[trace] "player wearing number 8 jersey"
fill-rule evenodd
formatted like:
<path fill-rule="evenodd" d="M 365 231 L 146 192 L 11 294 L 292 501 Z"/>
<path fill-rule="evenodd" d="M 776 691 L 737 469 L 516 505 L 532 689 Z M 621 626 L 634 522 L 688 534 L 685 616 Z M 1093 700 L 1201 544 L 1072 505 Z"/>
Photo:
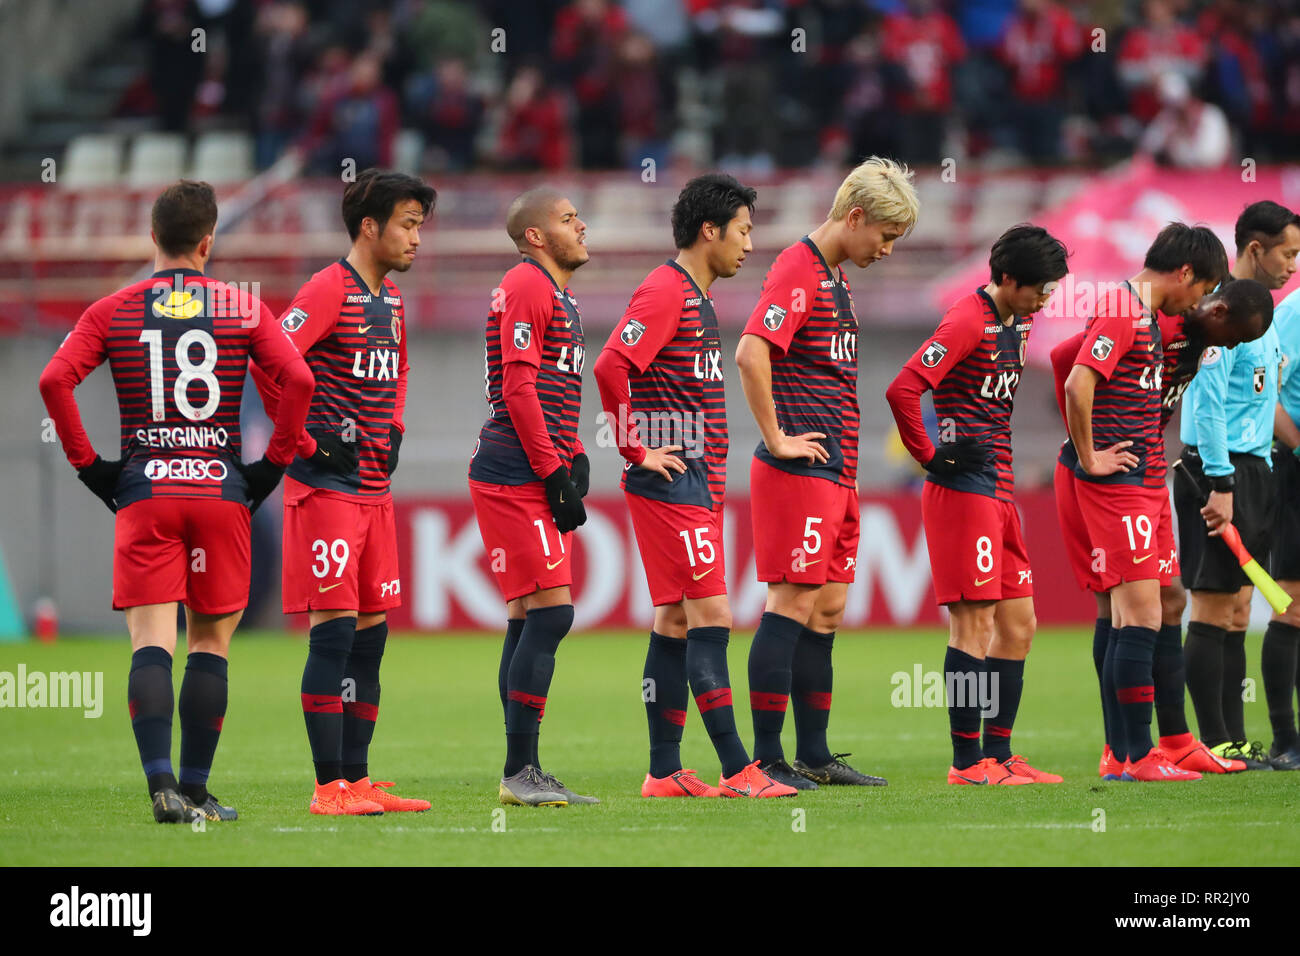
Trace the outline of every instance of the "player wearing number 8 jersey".
<path fill-rule="evenodd" d="M 750 236 L 755 191 L 725 174 L 710 174 L 690 180 L 678 196 L 671 215 L 677 257 L 654 270 L 636 290 L 620 324 L 613 330 L 594 368 L 608 425 L 626 462 L 622 482 L 656 613 L 643 673 L 643 691 L 650 736 L 650 767 L 642 786 L 643 797 L 791 796 L 796 790 L 772 781 L 751 762 L 736 731 L 726 653 L 731 623 L 722 540 L 722 511 L 728 438 L 718 325 L 709 291 L 716 278 L 734 276 L 752 247 Z M 692 695 L 723 766 L 719 788 L 713 788 L 681 764 L 680 744 Z"/>
<path fill-rule="evenodd" d="M 309 808 L 312 813 L 332 815 L 428 810 L 428 801 L 402 798 L 385 790 L 392 783 L 371 783 L 367 753 L 376 725 L 380 693 L 379 673 L 387 636 L 386 611 L 400 605 L 401 592 L 390 484 L 401 444 L 407 380 L 406 341 L 402 295 L 387 274 L 409 270 L 419 245 L 419 229 L 436 202 L 436 191 L 415 177 L 368 168 L 343 191 L 342 216 L 353 245 L 347 256 L 316 273 L 297 293 L 280 323 L 316 373 L 317 385 L 296 460 L 289 467 L 284 499 L 282 583 L 284 613 L 308 612 L 311 629 L 300 697 L 315 769 L 315 790 Z M 280 398 L 273 383 L 254 375 L 268 411 L 273 412 Z"/>
<path fill-rule="evenodd" d="M 40 390 L 69 458 L 82 480 L 116 513 L 113 607 L 124 610 L 133 652 L 127 693 L 131 720 L 157 821 L 179 822 L 200 814 L 209 821 L 236 818 L 205 789 L 226 709 L 228 643 L 247 603 L 250 576 L 249 515 L 274 488 L 292 455 L 312 390 L 313 376 L 266 306 L 254 297 L 202 273 L 214 243 L 217 207 L 211 186 L 183 180 L 164 190 L 152 210 L 152 236 L 157 248 L 154 275 L 97 302 L 85 312 L 40 376 Z M 106 462 L 96 454 L 83 427 L 73 393 L 76 386 L 105 359 L 111 364 L 121 417 L 121 461 Z M 241 464 L 239 410 L 249 357 L 285 393 L 265 457 L 252 465 Z M 177 601 L 186 605 L 188 657 L 180 698 L 181 741 L 179 782 L 171 763 L 172 661 L 176 641 Z"/>
<path fill-rule="evenodd" d="M 954 760 L 947 779 L 950 784 L 1017 784 L 1062 782 L 1059 776 L 1037 770 L 1012 751 L 1010 740 L 1022 693 L 1025 663 L 1035 629 L 1032 574 L 1014 501 L 1010 418 L 1034 318 L 1067 272 L 1065 247 L 1042 228 L 1022 224 L 1006 231 L 991 248 L 989 283 L 954 303 L 933 335 L 910 359 L 886 392 L 905 446 L 929 472 L 921 501 L 937 601 L 950 609 L 950 637 L 944 666 Z M 931 388 L 942 442 L 936 450 L 922 426 L 920 397 Z M 983 746 L 979 740 L 983 712 Z"/>
<path fill-rule="evenodd" d="M 755 735 L 754 754 L 763 770 L 778 781 L 807 790 L 821 782 L 880 786 L 885 781 L 858 773 L 829 751 L 826 739 L 832 688 L 831 648 L 854 572 L 858 539 L 857 458 L 859 411 L 857 396 L 857 320 L 841 263 L 847 259 L 862 269 L 892 252 L 893 245 L 916 221 L 919 206 L 909 170 L 890 160 L 872 157 L 853 170 L 839 187 L 827 221 L 778 256 L 764 280 L 758 304 L 752 312 L 735 355 L 743 388 L 763 438 L 751 462 L 750 492 L 758 580 L 768 582 L 768 600 L 749 655 L 751 706 Z M 785 761 L 780 734 L 792 695 L 798 744 L 794 769 Z"/>

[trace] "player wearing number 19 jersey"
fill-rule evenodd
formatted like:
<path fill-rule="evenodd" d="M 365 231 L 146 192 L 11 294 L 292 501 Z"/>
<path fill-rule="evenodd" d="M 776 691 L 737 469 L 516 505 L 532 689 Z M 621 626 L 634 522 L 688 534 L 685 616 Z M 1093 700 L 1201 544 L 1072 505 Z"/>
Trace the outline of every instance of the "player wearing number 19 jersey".
<path fill-rule="evenodd" d="M 763 437 L 751 463 L 751 506 L 758 579 L 768 583 L 768 600 L 749 655 L 751 705 L 755 736 L 754 754 L 763 770 L 779 782 L 809 790 L 819 783 L 881 785 L 886 781 L 858 773 L 829 751 L 826 739 L 832 688 L 831 648 L 854 572 L 858 539 L 857 464 L 859 413 L 857 394 L 857 321 L 841 262 L 849 260 L 862 269 L 892 252 L 893 245 L 916 221 L 919 205 L 909 171 L 893 161 L 872 157 L 853 170 L 840 186 L 826 222 L 781 253 L 770 268 L 737 350 L 736 360 L 748 404 Z M 793 694 L 797 743 L 795 767 L 785 762 L 780 737 L 786 709 Z"/>
<path fill-rule="evenodd" d="M 990 254 L 991 282 L 954 303 L 931 338 L 910 359 L 886 392 L 905 446 L 929 472 L 922 496 L 922 510 L 937 601 L 950 609 L 950 637 L 944 666 L 954 758 L 948 783 L 1006 785 L 1061 782 L 1062 777 L 1037 770 L 1012 751 L 1010 739 L 1022 693 L 1025 662 L 1034 633 L 1032 573 L 1014 501 L 1010 418 L 1034 318 L 1067 272 L 1065 246 L 1040 227 L 1019 224 L 997 239 Z M 920 399 L 925 389 L 931 389 L 942 442 L 936 450 L 922 426 Z M 981 711 L 985 711 L 983 747 L 980 742 Z"/>
<path fill-rule="evenodd" d="M 616 325 L 594 368 L 606 417 L 624 459 L 623 487 L 656 612 L 643 674 L 650 743 L 650 767 L 641 789 L 644 797 L 791 797 L 796 790 L 773 781 L 752 764 L 736 731 L 726 656 L 731 620 L 727 598 L 722 537 L 722 513 L 728 438 L 719 332 L 709 290 L 716 278 L 734 276 L 752 246 L 750 235 L 755 191 L 725 174 L 710 174 L 690 180 L 678 196 L 671 215 L 677 257 L 654 270 L 636 290 L 620 324 Z M 679 747 L 692 695 L 722 763 L 722 777 L 716 790 L 682 765 Z"/>
<path fill-rule="evenodd" d="M 228 642 L 247 603 L 250 576 L 249 515 L 273 489 L 291 458 L 313 386 L 312 374 L 264 304 L 238 289 L 202 274 L 213 244 L 218 209 L 210 185 L 182 180 L 161 193 L 152 210 L 152 233 L 157 249 L 155 274 L 95 303 L 85 312 L 40 376 L 40 390 L 70 461 L 90 488 L 116 513 L 113 605 L 125 612 L 133 653 L 127 691 L 131 720 L 157 821 L 234 820 L 235 810 L 223 806 L 205 789 L 226 710 Z M 106 462 L 94 452 L 72 394 L 76 386 L 106 359 L 111 367 L 121 415 L 121 461 Z M 252 465 L 241 464 L 239 410 L 249 357 L 285 394 L 265 457 Z M 171 763 L 172 661 L 176 641 L 177 601 L 186 605 L 188 657 L 180 698 L 181 743 L 179 784 Z"/>
<path fill-rule="evenodd" d="M 311 627 L 308 654 L 301 681 L 301 702 L 315 769 L 315 789 L 309 808 L 312 813 L 334 815 L 428 810 L 429 801 L 402 798 L 386 790 L 392 783 L 371 783 L 367 753 L 376 725 L 380 693 L 379 673 L 387 636 L 386 611 L 401 604 L 390 478 L 398 463 L 407 386 L 406 335 L 402 295 L 387 273 L 410 269 L 419 245 L 419 229 L 436 202 L 436 191 L 415 177 L 367 168 L 343 191 L 342 216 L 353 244 L 347 256 L 316 273 L 297 293 L 280 323 L 316 373 L 317 385 L 296 460 L 288 470 L 284 500 L 282 589 L 285 614 L 307 612 Z M 269 412 L 279 402 L 275 386 L 256 378 Z M 344 699 L 344 683 L 354 691 Z"/>

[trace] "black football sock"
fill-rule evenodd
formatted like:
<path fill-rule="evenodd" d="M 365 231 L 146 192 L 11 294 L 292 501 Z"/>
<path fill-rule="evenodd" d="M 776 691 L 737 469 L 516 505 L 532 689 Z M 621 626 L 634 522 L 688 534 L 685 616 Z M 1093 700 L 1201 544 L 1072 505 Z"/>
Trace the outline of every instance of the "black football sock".
<path fill-rule="evenodd" d="M 1103 676 L 1106 650 L 1110 640 L 1111 618 L 1096 618 L 1092 649 L 1094 664 L 1099 686 L 1101 701 L 1105 742 L 1114 749 L 1113 732 L 1112 733 L 1114 701 L 1113 694 L 1107 694 Z"/>
<path fill-rule="evenodd" d="M 835 633 L 819 633 L 805 627 L 798 638 L 792 663 L 791 698 L 796 734 L 796 759 L 811 767 L 820 767 L 832 762 L 832 757 L 827 742 L 827 733 L 833 686 L 832 653 Z"/>
<path fill-rule="evenodd" d="M 499 667 L 498 680 L 499 690 L 503 713 L 503 719 L 507 708 L 507 688 L 509 667 L 523 631 L 525 618 L 508 618 L 507 625 Z"/>
<path fill-rule="evenodd" d="M 685 664 L 690 690 L 718 756 L 724 776 L 729 777 L 741 771 L 750 761 L 737 730 L 727 660 L 729 629 L 724 627 L 698 627 L 687 631 Z"/>
<path fill-rule="evenodd" d="M 1153 661 L 1154 704 L 1159 733 L 1162 738 L 1189 734 L 1185 713 L 1184 693 L 1185 683 L 1185 663 L 1183 654 L 1181 624 L 1162 625 L 1158 635 Z"/>
<path fill-rule="evenodd" d="M 503 776 L 512 777 L 530 763 L 537 767 L 537 740 L 555 665 L 555 655 L 560 642 L 572 626 L 574 607 L 570 604 L 529 610 L 507 677 L 507 704 L 506 711 L 507 757 Z"/>
<path fill-rule="evenodd" d="M 171 735 L 174 700 L 172 680 L 172 656 L 164 648 L 146 645 L 133 653 L 128 680 L 128 703 L 132 726 L 150 795 L 165 787 L 174 789 L 178 786 L 171 761 Z"/>
<path fill-rule="evenodd" d="M 977 659 L 956 648 L 947 647 L 944 664 L 945 686 L 950 723 L 950 733 L 953 749 L 953 767 L 959 770 L 967 769 L 984 758 L 980 742 L 981 711 L 980 689 L 986 685 L 986 664 L 984 660 Z"/>
<path fill-rule="evenodd" d="M 1128 759 L 1135 762 L 1145 757 L 1153 748 L 1150 731 L 1154 699 L 1152 668 L 1157 631 L 1147 628 L 1130 626 L 1119 629 L 1116 641 L 1114 656 L 1114 675 L 1117 699 L 1126 734 Z"/>
<path fill-rule="evenodd" d="M 686 671 L 686 640 L 671 638 L 652 630 L 643 672 L 642 694 L 648 721 L 650 748 L 650 774 L 656 778 L 666 777 L 681 769 L 680 745 L 686 720 L 689 695 Z"/>
<path fill-rule="evenodd" d="M 791 690 L 792 664 L 798 640 L 804 628 L 801 623 L 772 612 L 764 612 L 751 644 L 748 660 L 751 712 L 755 738 L 753 757 L 764 762 L 784 760 L 781 733 Z"/>
<path fill-rule="evenodd" d="M 1222 682 L 1222 705 L 1225 729 L 1231 741 L 1247 741 L 1244 720 L 1243 685 L 1246 675 L 1245 631 L 1226 631 L 1224 640 Z"/>
<path fill-rule="evenodd" d="M 380 667 L 385 648 L 388 628 L 385 621 L 356 632 L 344 674 L 342 741 L 342 772 L 344 779 L 354 783 L 368 776 L 368 749 L 374 734 L 380 698 Z"/>
<path fill-rule="evenodd" d="M 342 778 L 342 731 L 343 727 L 342 680 L 355 635 L 356 618 L 345 616 L 328 620 L 311 628 L 308 654 L 301 681 L 301 699 L 317 783 L 325 784 Z"/>
<path fill-rule="evenodd" d="M 1292 697 L 1295 690 L 1294 679 L 1300 653 L 1300 628 L 1280 621 L 1270 621 L 1264 637 L 1261 652 L 1261 669 L 1269 716 L 1273 734 L 1273 749 L 1278 752 L 1290 749 L 1300 742 L 1296 724 L 1296 715 L 1292 705 Z"/>
<path fill-rule="evenodd" d="M 203 804 L 208 798 L 206 786 L 217 747 L 227 707 L 228 695 L 228 663 L 225 658 L 205 652 L 189 652 L 179 697 L 179 716 L 181 728 L 180 757 L 180 788 L 193 803 Z"/>
<path fill-rule="evenodd" d="M 1194 620 L 1188 626 L 1184 650 L 1186 682 L 1196 716 L 1200 740 L 1211 748 L 1229 740 L 1222 709 L 1223 689 L 1223 646 L 1226 634 L 1224 629 Z"/>
<path fill-rule="evenodd" d="M 1109 633 L 1103 666 L 1103 687 L 1109 699 L 1111 708 L 1112 751 L 1118 761 L 1123 762 L 1129 758 L 1128 749 L 1128 735 L 1126 727 L 1126 715 L 1118 703 L 1116 684 L 1116 652 L 1119 630 L 1112 626 Z"/>
<path fill-rule="evenodd" d="M 984 660 L 987 671 L 987 702 L 993 715 L 984 719 L 983 755 L 1002 762 L 1013 757 L 1010 739 L 1023 692 L 1025 661 L 988 657 Z"/>

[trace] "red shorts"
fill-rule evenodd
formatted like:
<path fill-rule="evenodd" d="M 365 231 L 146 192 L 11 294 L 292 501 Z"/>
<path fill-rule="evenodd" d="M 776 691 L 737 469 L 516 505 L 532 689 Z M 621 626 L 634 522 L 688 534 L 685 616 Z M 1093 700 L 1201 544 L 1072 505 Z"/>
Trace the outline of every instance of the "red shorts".
<path fill-rule="evenodd" d="M 374 502 L 312 487 L 285 476 L 282 571 L 282 599 L 285 614 L 322 610 L 355 610 L 362 614 L 380 613 L 401 605 L 395 518 L 391 498 Z"/>
<path fill-rule="evenodd" d="M 572 586 L 571 560 L 573 533 L 558 533 L 541 481 L 518 485 L 499 485 L 470 480 L 469 486 L 480 532 L 494 577 L 503 597 L 507 601 L 544 589 Z"/>
<path fill-rule="evenodd" d="M 118 610 L 144 605 L 179 601 L 200 614 L 221 615 L 244 609 L 248 602 L 250 578 L 250 510 L 240 502 L 212 499 L 160 497 L 135 502 L 116 512 L 113 587 L 113 607 Z"/>
<path fill-rule="evenodd" d="M 1018 512 L 1013 503 L 979 494 L 954 490 L 926 481 L 922 493 L 922 512 L 937 603 L 943 605 L 959 601 L 1005 600 L 1033 596 L 1032 572 L 1022 534 Z"/>
<path fill-rule="evenodd" d="M 1172 546 L 1172 539 L 1162 542 L 1160 526 L 1169 509 L 1169 497 L 1166 488 L 1152 489 L 1134 485 L 1106 484 L 1075 480 L 1075 490 L 1080 511 L 1095 553 L 1094 564 L 1103 590 L 1108 591 L 1119 584 L 1127 581 L 1168 579 L 1162 568 Z"/>
<path fill-rule="evenodd" d="M 1073 470 L 1058 461 L 1054 473 L 1054 484 L 1057 513 L 1063 539 L 1065 553 L 1077 582 L 1082 589 L 1094 592 L 1104 591 L 1101 578 L 1094 565 L 1098 558 L 1094 553 L 1079 505 L 1076 489 L 1078 483 Z"/>
<path fill-rule="evenodd" d="M 722 537 L 723 513 L 699 506 L 671 504 L 634 494 L 624 493 L 645 571 L 653 605 L 674 604 L 684 600 L 727 594 Z"/>
<path fill-rule="evenodd" d="M 762 582 L 781 582 L 820 585 L 830 582 L 848 583 L 854 580 L 859 534 L 858 494 L 855 489 L 824 479 L 787 473 L 756 458 L 751 460 L 750 497 L 757 579 Z"/>

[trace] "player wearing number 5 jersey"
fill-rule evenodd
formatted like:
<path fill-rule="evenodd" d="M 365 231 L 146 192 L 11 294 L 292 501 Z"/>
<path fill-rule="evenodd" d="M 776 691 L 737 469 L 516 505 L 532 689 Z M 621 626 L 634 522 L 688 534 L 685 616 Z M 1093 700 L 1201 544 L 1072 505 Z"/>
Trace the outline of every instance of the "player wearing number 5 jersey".
<path fill-rule="evenodd" d="M 273 490 L 292 455 L 312 391 L 313 376 L 266 306 L 245 292 L 202 274 L 213 246 L 218 207 L 210 185 L 183 180 L 165 189 L 152 206 L 152 237 L 157 248 L 154 274 L 88 307 L 43 372 L 39 386 L 68 458 L 83 482 L 116 513 L 113 604 L 125 613 L 133 653 L 127 693 L 131 719 L 156 821 L 234 820 L 235 810 L 223 806 L 205 789 L 228 701 L 227 660 L 230 638 L 247 603 L 250 577 L 249 514 Z M 112 371 L 121 415 L 121 461 L 105 461 L 94 452 L 74 399 L 75 386 L 107 359 Z M 284 394 L 266 456 L 250 466 L 241 463 L 239 411 L 249 357 Z M 186 605 L 188 658 L 180 696 L 181 747 L 179 783 L 171 762 L 172 663 L 176 640 L 177 601 Z"/>
<path fill-rule="evenodd" d="M 347 256 L 315 274 L 297 293 L 280 323 L 315 372 L 317 384 L 307 422 L 285 482 L 282 567 L 284 613 L 308 612 L 311 628 L 308 654 L 301 685 L 301 701 L 315 768 L 315 790 L 309 807 L 312 813 L 335 815 L 428 810 L 429 801 L 402 798 L 386 790 L 392 783 L 371 783 L 367 753 L 376 725 L 380 695 L 379 673 L 387 636 L 386 612 L 401 604 L 401 592 L 390 480 L 399 460 L 407 385 L 407 351 L 402 296 L 387 273 L 407 271 L 415 258 L 420 228 L 436 202 L 435 190 L 415 177 L 368 168 L 343 193 L 342 216 L 353 244 Z M 254 375 L 269 413 L 281 399 L 273 383 Z"/>
<path fill-rule="evenodd" d="M 910 359 L 886 392 L 904 444 L 929 473 L 921 501 L 937 601 L 950 611 L 950 637 L 944 666 L 954 760 L 947 777 L 950 784 L 1002 784 L 1061 783 L 1061 777 L 1037 770 L 1012 750 L 1010 739 L 1022 694 L 1025 663 L 1035 630 L 1032 573 L 1014 500 L 1010 419 L 1034 318 L 1067 272 L 1065 246 L 1039 226 L 1020 225 L 1007 230 L 991 247 L 989 284 L 959 299 L 947 312 L 935 333 Z M 939 427 L 940 446 L 936 450 L 922 426 L 920 397 L 931 388 Z"/>
<path fill-rule="evenodd" d="M 858 540 L 857 463 L 859 412 L 857 393 L 857 320 L 841 262 L 848 260 L 862 269 L 892 252 L 893 245 L 917 220 L 918 200 L 906 167 L 874 156 L 854 169 L 839 187 L 827 221 L 779 255 L 765 278 L 758 304 L 751 315 L 735 355 L 743 388 L 763 438 L 750 465 L 750 493 L 758 580 L 768 583 L 768 598 L 749 656 L 751 705 L 755 736 L 754 754 L 763 770 L 776 780 L 801 789 L 815 788 L 818 783 L 880 785 L 886 781 L 858 773 L 829 751 L 826 739 L 832 688 L 831 648 L 854 572 Z M 780 734 L 792 695 L 798 744 L 794 769 L 785 761 Z"/>
<path fill-rule="evenodd" d="M 639 287 L 594 367 L 607 422 L 625 462 L 623 485 L 656 614 L 642 680 L 650 735 L 650 767 L 641 789 L 644 797 L 793 796 L 795 789 L 773 782 L 751 762 L 736 730 L 726 655 L 731 623 L 722 540 L 722 512 L 728 439 L 719 332 L 709 290 L 716 278 L 734 276 L 751 249 L 752 210 L 757 193 L 726 174 L 710 174 L 692 179 L 679 194 L 671 215 L 677 257 L 654 270 Z M 723 766 L 719 788 L 713 788 L 681 764 L 680 745 L 692 695 Z"/>

